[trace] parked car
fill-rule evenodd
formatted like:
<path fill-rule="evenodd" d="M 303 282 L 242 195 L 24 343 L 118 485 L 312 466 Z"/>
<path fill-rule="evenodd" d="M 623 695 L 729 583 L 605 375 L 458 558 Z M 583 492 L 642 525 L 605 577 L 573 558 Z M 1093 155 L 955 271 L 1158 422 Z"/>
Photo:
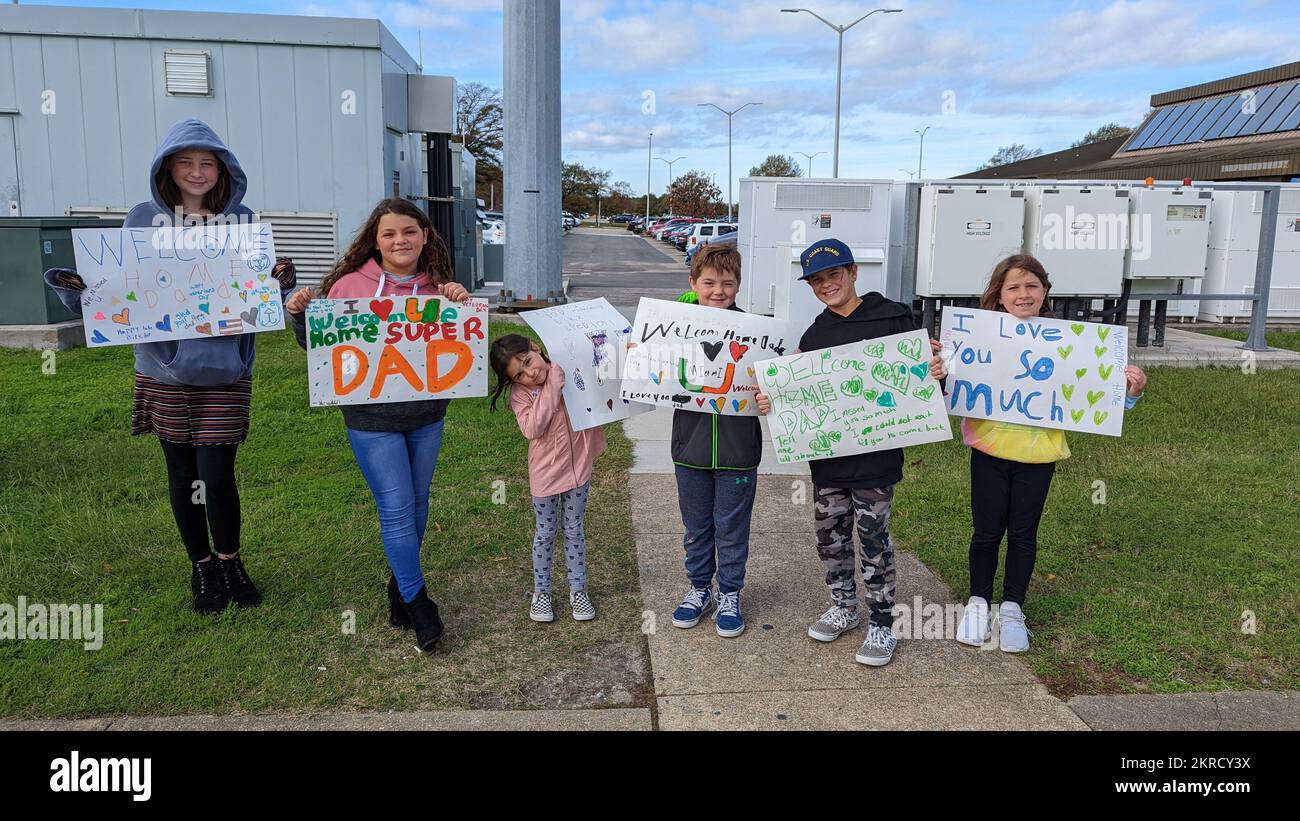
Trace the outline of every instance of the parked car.
<path fill-rule="evenodd" d="M 705 245 L 714 244 L 719 244 L 736 246 L 738 239 L 738 232 L 734 230 L 728 233 L 724 233 L 702 239 L 695 245 L 687 249 L 685 260 L 685 264 L 688 268 L 692 263 L 694 254 Z"/>
<path fill-rule="evenodd" d="M 563 210 L 562 215 L 564 223 L 566 228 L 573 228 L 577 227 L 579 220 L 576 216 L 569 212 Z"/>
<path fill-rule="evenodd" d="M 694 225 L 687 235 L 684 250 L 688 250 L 703 240 L 718 235 L 729 233 L 737 230 L 736 225 L 724 222 L 702 222 Z"/>
<path fill-rule="evenodd" d="M 488 220 L 483 229 L 483 243 L 495 245 L 505 243 L 505 224 L 503 220 Z"/>

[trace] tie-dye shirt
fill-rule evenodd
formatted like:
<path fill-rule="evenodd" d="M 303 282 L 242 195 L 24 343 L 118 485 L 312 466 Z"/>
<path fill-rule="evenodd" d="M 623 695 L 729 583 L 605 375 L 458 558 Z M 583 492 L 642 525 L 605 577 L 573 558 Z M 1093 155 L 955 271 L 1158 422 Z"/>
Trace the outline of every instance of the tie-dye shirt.
<path fill-rule="evenodd" d="M 1039 464 L 1059 461 L 1070 458 L 1071 453 L 1063 430 L 1028 426 L 1014 423 L 966 417 L 962 423 L 963 442 L 968 446 L 995 457 L 1027 464 Z M 1126 410 L 1131 410 L 1141 396 L 1126 396 Z"/>

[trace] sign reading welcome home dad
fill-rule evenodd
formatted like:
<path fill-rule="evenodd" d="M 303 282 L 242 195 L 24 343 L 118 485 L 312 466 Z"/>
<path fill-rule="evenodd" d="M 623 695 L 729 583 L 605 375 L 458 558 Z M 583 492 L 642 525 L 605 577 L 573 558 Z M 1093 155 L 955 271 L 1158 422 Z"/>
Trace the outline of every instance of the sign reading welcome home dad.
<path fill-rule="evenodd" d="M 81 295 L 84 329 L 89 347 L 98 347 L 235 335 L 284 329 L 284 315 L 279 283 L 271 274 L 275 256 L 271 225 L 264 223 L 203 225 L 184 228 L 140 228 L 72 229 L 76 270 L 87 286 Z"/>
<path fill-rule="evenodd" d="M 947 411 L 953 415 L 1019 423 L 1025 425 L 1120 437 L 1125 405 L 1128 328 L 1039 317 L 1021 320 L 1006 313 L 953 307 L 944 308 L 941 336 L 949 371 L 946 383 Z"/>
<path fill-rule="evenodd" d="M 939 385 L 929 374 L 930 347 L 925 332 L 916 331 L 758 363 L 757 377 L 772 405 L 768 426 L 779 461 L 784 463 L 837 457 L 948 440 L 953 438 Z"/>
<path fill-rule="evenodd" d="M 789 323 L 763 316 L 691 304 L 641 298 L 633 325 L 632 340 L 624 366 L 621 397 L 628 400 L 704 413 L 751 416 L 759 415 L 753 396 L 759 391 L 754 368 L 759 361 L 781 356 L 796 344 Z"/>
<path fill-rule="evenodd" d="M 367 299 L 312 300 L 307 307 L 308 377 L 311 406 L 372 404 L 487 396 L 488 303 L 474 298 L 463 304 L 428 296 Z"/>

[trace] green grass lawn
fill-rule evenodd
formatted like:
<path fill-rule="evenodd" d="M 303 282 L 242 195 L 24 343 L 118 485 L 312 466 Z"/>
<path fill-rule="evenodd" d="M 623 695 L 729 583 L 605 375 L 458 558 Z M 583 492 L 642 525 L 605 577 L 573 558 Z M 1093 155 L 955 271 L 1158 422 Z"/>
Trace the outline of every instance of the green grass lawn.
<path fill-rule="evenodd" d="M 1034 636 L 1027 662 L 1058 696 L 1086 693 L 1204 691 L 1245 688 L 1290 689 L 1300 688 L 1300 551 L 1297 547 L 1300 477 L 1300 370 L 1262 371 L 1248 376 L 1231 369 L 1152 369 L 1146 396 L 1127 417 L 1122 439 L 1070 434 L 1072 458 L 1060 463 L 1041 525 L 1037 566 L 1025 610 Z M 907 478 L 900 487 L 893 528 L 903 548 L 913 550 L 965 600 L 969 589 L 969 450 L 958 441 L 908 450 Z M 1256 634 L 1242 634 L 1244 612 L 1255 615 Z M 1105 504 L 1094 504 L 1095 482 L 1105 482 Z"/>
<path fill-rule="evenodd" d="M 1293 331 L 1275 330 L 1266 330 L 1266 343 L 1269 347 L 1285 349 L 1295 351 L 1300 351 L 1300 330 Z M 1215 330 L 1200 330 L 1199 333 L 1237 340 L 1244 342 L 1248 336 L 1248 330 L 1213 329 Z"/>
<path fill-rule="evenodd" d="M 645 658 L 626 480 L 631 448 L 618 425 L 606 428 L 611 450 L 599 460 L 587 522 L 592 598 L 601 612 L 597 621 L 577 625 L 560 606 L 554 625 L 534 625 L 526 615 L 532 584 L 530 554 L 533 521 L 526 471 L 526 445 L 508 409 L 492 414 L 483 399 L 453 401 L 435 481 L 423 558 L 431 593 L 441 606 L 449 632 L 436 656 L 418 656 L 412 636 L 387 624 L 385 563 L 373 501 L 352 458 L 338 410 L 308 408 L 304 355 L 287 332 L 260 335 L 250 436 L 238 459 L 245 561 L 267 600 L 261 608 L 207 619 L 189 612 L 189 565 L 171 516 L 160 449 L 155 438 L 129 436 L 133 356 L 128 348 L 60 352 L 55 375 L 42 375 L 40 353 L 0 351 L 5 423 L 0 430 L 0 602 L 103 603 L 106 634 L 103 649 L 91 653 L 72 641 L 0 641 L 0 715 L 26 717 L 431 708 L 545 705 L 568 682 L 589 675 L 595 688 L 609 658 Z M 567 603 L 562 553 L 555 588 L 561 603 Z M 506 505 L 492 502 L 495 480 L 506 482 Z M 627 688 L 639 702 L 647 692 L 644 677 Z M 496 322 L 492 335 L 527 330 Z M 356 634 L 343 631 L 348 612 L 355 613 Z"/>

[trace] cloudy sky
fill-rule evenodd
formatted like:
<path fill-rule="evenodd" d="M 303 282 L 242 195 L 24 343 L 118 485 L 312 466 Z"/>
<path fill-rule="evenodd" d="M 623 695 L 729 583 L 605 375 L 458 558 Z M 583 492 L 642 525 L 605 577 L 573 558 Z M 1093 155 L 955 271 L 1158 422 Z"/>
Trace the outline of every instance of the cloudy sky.
<path fill-rule="evenodd" d="M 835 23 L 848 23 L 879 5 L 904 9 L 900 14 L 875 14 L 846 34 L 840 177 L 905 178 L 918 167 L 919 129 L 926 127 L 924 177 L 944 177 L 972 171 L 1001 145 L 1018 142 L 1050 153 L 1105 122 L 1139 123 L 1152 94 L 1300 59 L 1300 29 L 1295 4 L 1262 0 L 1215 2 L 1163 0 L 1051 0 L 883 0 L 879 3 L 807 0 L 810 8 Z M 674 174 L 694 169 L 716 176 L 725 193 L 727 174 L 726 117 L 701 102 L 729 108 L 762 102 L 734 116 L 735 179 L 772 153 L 827 152 L 813 160 L 815 176 L 830 176 L 837 36 L 809 14 L 781 14 L 790 0 L 691 2 L 684 0 L 563 0 L 563 158 L 609 170 L 643 194 L 647 185 L 647 135 L 654 131 L 654 156 L 675 159 Z M 379 18 L 415 57 L 422 39 L 425 72 L 502 87 L 502 0 L 313 0 L 222 0 L 222 11 Z M 213 3 L 82 0 L 59 4 L 213 10 Z M 660 192 L 667 183 L 668 165 L 655 161 L 651 187 Z"/>

